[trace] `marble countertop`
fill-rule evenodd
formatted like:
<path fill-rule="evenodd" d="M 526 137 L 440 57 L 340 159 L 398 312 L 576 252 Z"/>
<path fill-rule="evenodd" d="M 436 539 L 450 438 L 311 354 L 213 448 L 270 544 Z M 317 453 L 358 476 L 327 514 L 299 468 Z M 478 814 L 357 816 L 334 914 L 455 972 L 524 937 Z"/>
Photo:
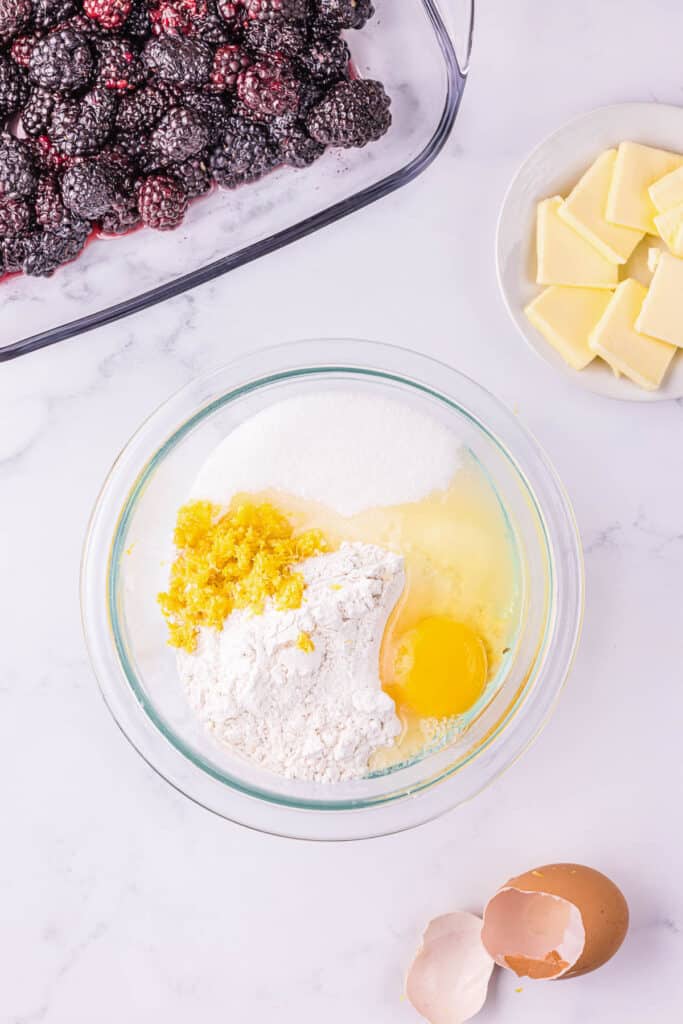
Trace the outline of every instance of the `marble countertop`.
<path fill-rule="evenodd" d="M 683 551 L 683 403 L 621 404 L 589 395 L 536 359 L 515 334 L 498 296 L 491 254 L 496 214 L 506 183 L 530 147 L 570 115 L 616 100 L 683 101 L 680 55 L 683 9 L 675 0 L 645 6 L 641 1 L 481 0 L 472 75 L 454 135 L 438 162 L 413 185 L 325 232 L 143 314 L 0 368 L 0 747 L 3 753 L 3 803 L 0 1021 L 4 1024 L 118 1024 L 280 1020 L 284 1024 L 409 1024 L 418 1018 L 401 997 L 402 975 L 428 918 L 452 908 L 477 909 L 508 875 L 550 860 L 577 860 L 601 868 L 620 882 L 632 906 L 632 931 L 619 957 L 598 974 L 564 984 L 522 984 L 500 975 L 478 1022 L 514 1024 L 678 1024 L 683 1002 L 683 903 L 680 741 L 683 706 L 681 659 Z M 551 724 L 523 759 L 473 803 L 411 833 L 353 845 L 307 845 L 251 833 L 197 808 L 153 773 L 123 739 L 101 701 L 85 652 L 79 619 L 78 566 L 86 522 L 106 469 L 147 412 L 193 376 L 257 346 L 314 335 L 366 337 L 408 345 L 453 363 L 511 405 L 546 448 L 573 498 L 586 553 L 587 597 L 585 628 L 577 664 Z M 340 305 L 334 288 L 339 275 L 363 284 L 352 300 Z M 317 284 L 310 297 L 299 286 L 310 274 Z M 218 312 L 231 309 L 229 331 Z"/>

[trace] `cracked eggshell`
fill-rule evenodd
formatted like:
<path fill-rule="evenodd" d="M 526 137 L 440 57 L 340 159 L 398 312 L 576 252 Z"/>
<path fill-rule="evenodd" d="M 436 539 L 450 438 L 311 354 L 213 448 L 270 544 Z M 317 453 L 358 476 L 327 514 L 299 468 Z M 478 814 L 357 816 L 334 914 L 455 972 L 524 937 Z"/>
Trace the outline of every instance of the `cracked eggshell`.
<path fill-rule="evenodd" d="M 617 886 L 599 871 L 578 864 L 554 864 L 538 868 L 513 878 L 494 895 L 485 908 L 482 942 L 496 963 L 512 970 L 519 976 L 535 979 L 555 979 L 572 977 L 593 971 L 608 961 L 619 949 L 628 931 L 629 913 L 625 898 Z"/>
<path fill-rule="evenodd" d="M 485 1002 L 488 986 L 494 963 L 482 944 L 482 920 L 475 915 L 464 912 L 454 912 L 436 918 L 429 923 L 423 935 L 422 944 L 408 973 L 406 981 L 406 996 L 417 1011 L 431 1024 L 462 1024 L 479 1012 Z"/>

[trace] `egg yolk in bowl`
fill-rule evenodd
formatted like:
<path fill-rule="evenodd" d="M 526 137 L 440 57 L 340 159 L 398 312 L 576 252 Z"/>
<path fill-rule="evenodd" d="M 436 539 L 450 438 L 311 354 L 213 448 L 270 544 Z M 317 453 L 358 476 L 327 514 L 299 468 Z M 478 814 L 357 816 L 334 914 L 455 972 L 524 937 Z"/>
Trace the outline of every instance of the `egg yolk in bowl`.
<path fill-rule="evenodd" d="M 471 627 L 445 616 L 431 616 L 424 619 L 394 642 L 390 652 L 385 651 L 382 658 L 385 669 L 382 679 L 390 678 L 390 682 L 383 685 L 397 705 L 423 718 L 447 718 L 462 714 L 472 708 L 485 691 L 488 675 L 488 658 L 483 640 Z"/>

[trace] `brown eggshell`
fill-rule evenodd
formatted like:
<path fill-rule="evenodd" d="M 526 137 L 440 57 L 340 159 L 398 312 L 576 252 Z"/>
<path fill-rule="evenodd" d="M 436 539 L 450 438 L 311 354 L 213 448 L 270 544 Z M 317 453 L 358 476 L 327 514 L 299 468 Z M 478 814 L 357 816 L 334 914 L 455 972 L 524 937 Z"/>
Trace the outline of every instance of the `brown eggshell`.
<path fill-rule="evenodd" d="M 512 890 L 522 893 L 535 893 L 557 897 L 576 907 L 580 914 L 585 934 L 583 949 L 578 958 L 561 968 L 561 973 L 553 974 L 551 968 L 553 950 L 548 950 L 548 971 L 539 966 L 538 977 L 570 978 L 592 971 L 603 965 L 617 952 L 627 933 L 629 921 L 628 905 L 620 889 L 606 876 L 597 870 L 579 864 L 561 863 L 543 866 L 513 878 L 500 889 L 498 894 Z M 506 965 L 517 973 L 529 976 L 529 965 L 522 957 L 516 958 L 513 950 L 509 950 Z M 484 912 L 484 929 L 482 937 L 485 946 L 495 960 L 499 951 L 491 949 L 491 929 L 487 927 L 487 912 L 495 900 L 495 895 Z"/>

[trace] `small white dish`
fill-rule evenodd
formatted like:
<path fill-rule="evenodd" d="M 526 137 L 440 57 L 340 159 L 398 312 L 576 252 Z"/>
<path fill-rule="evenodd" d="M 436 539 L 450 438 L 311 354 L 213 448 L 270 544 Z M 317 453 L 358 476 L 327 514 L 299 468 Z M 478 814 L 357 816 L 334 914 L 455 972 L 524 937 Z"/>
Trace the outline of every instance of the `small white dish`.
<path fill-rule="evenodd" d="M 627 140 L 681 152 L 683 148 L 683 107 L 652 103 L 625 103 L 601 107 L 570 121 L 543 141 L 528 157 L 509 186 L 499 216 L 496 241 L 497 273 L 502 296 L 512 319 L 523 337 L 541 358 L 573 379 L 586 390 L 615 399 L 650 402 L 675 399 L 683 396 L 683 354 L 677 354 L 660 389 L 652 392 L 640 388 L 623 377 L 617 378 L 605 363 L 597 359 L 583 371 L 572 370 L 528 320 L 524 313 L 525 306 L 542 290 L 536 283 L 535 229 L 537 204 L 541 199 L 558 194 L 565 196 L 600 152 Z M 658 245 L 655 238 L 647 235 L 625 268 L 625 272 L 649 284 L 646 258 L 647 247 Z"/>

